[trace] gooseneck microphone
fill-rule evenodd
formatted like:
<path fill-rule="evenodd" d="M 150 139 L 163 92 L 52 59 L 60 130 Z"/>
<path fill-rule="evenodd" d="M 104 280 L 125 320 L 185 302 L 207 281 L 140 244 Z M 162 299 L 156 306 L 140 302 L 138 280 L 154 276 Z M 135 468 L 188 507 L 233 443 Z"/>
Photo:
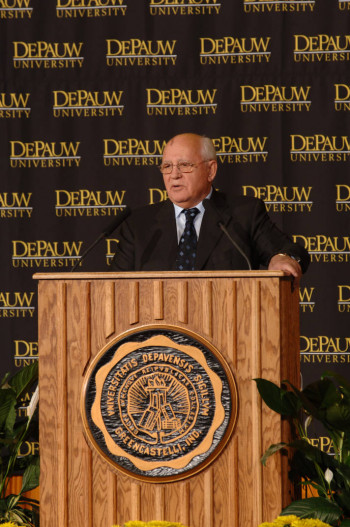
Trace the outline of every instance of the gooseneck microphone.
<path fill-rule="evenodd" d="M 124 210 L 119 214 L 117 216 L 104 230 L 98 237 L 86 250 L 72 268 L 70 272 L 74 271 L 87 255 L 103 238 L 107 238 L 131 213 L 131 210 L 127 205 Z"/>
<path fill-rule="evenodd" d="M 218 225 L 220 228 L 225 234 L 233 245 L 235 247 L 245 260 L 248 266 L 248 270 L 252 270 L 251 264 L 249 259 L 247 256 L 239 246 L 233 239 L 230 235 L 223 223 L 220 221 L 219 220 Z"/>
<path fill-rule="evenodd" d="M 243 257 L 247 264 L 249 270 L 253 270 L 252 269 L 251 263 L 248 257 L 242 249 L 232 237 L 229 233 L 224 224 L 221 220 L 221 216 L 220 213 L 215 205 L 212 201 L 211 199 L 205 199 L 203 202 L 205 209 L 211 208 L 215 213 L 219 219 L 217 226 L 221 229 L 232 244 L 241 255 Z"/>

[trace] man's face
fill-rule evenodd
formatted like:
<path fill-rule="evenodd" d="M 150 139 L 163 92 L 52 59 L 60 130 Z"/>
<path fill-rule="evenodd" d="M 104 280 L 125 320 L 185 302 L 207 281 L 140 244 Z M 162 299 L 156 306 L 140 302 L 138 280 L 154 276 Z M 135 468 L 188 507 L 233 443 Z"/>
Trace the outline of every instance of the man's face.
<path fill-rule="evenodd" d="M 163 174 L 164 183 L 170 200 L 177 205 L 183 208 L 190 208 L 195 206 L 207 196 L 210 191 L 212 182 L 215 176 L 217 165 L 216 161 L 212 160 L 205 162 L 201 152 L 201 143 L 199 138 L 190 134 L 185 134 L 176 137 L 167 144 L 164 150 L 162 163 L 173 163 L 173 168 L 171 174 Z M 176 165 L 181 162 L 188 162 L 197 164 L 190 173 L 181 173 Z"/>

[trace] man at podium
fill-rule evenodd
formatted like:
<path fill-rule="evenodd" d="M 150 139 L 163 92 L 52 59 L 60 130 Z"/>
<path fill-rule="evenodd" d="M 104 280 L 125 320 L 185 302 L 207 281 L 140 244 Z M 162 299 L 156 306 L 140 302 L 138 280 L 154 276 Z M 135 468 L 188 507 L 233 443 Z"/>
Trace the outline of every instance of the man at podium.
<path fill-rule="evenodd" d="M 299 281 L 302 273 L 306 271 L 310 260 L 308 253 L 301 245 L 295 243 L 272 222 L 268 215 L 263 201 L 256 198 L 241 196 L 229 197 L 213 188 L 213 183 L 217 170 L 216 151 L 210 138 L 190 133 L 185 133 L 172 137 L 165 147 L 160 168 L 169 199 L 154 205 L 150 205 L 134 210 L 131 214 L 121 225 L 117 234 L 119 241 L 118 248 L 113 260 L 114 267 L 119 271 L 206 270 L 232 270 L 255 269 L 264 266 L 271 270 L 281 270 L 294 277 L 295 281 Z"/>

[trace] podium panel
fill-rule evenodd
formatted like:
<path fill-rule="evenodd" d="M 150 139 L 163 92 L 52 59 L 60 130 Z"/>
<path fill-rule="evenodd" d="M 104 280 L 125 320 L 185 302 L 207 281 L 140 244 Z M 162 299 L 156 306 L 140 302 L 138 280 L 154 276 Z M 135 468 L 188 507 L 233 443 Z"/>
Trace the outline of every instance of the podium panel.
<path fill-rule="evenodd" d="M 191 527 L 216 527 L 223 524 L 232 527 L 257 527 L 260 522 L 272 520 L 291 499 L 287 473 L 287 460 L 275 454 L 263 468 L 260 461 L 261 455 L 270 444 L 288 439 L 279 416 L 263 405 L 253 379 L 261 376 L 278 384 L 285 378 L 299 386 L 299 305 L 298 290 L 292 290 L 291 280 L 281 272 L 259 271 L 198 271 L 200 272 L 35 274 L 34 278 L 39 280 L 39 333 L 40 441 L 41 477 L 40 483 L 41 527 L 69 527 L 81 525 L 92 527 L 109 527 L 131 520 L 164 520 L 182 523 Z M 84 378 L 101 351 L 125 333 L 155 327 L 170 327 L 195 335 L 219 351 L 232 374 L 237 392 L 237 414 L 231 435 L 217 456 L 184 479 L 152 482 L 143 480 L 125 471 L 115 470 L 86 439 L 81 409 Z"/>

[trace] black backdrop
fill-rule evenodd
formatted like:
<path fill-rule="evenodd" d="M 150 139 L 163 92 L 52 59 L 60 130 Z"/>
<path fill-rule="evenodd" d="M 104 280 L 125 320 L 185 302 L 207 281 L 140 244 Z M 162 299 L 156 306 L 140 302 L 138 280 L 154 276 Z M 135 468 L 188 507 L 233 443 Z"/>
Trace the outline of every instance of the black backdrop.
<path fill-rule="evenodd" d="M 350 376 L 349 315 L 350 311 L 349 244 L 350 186 L 349 169 L 350 153 L 350 2 L 346 0 L 57 0 L 0 0 L 0 216 L 1 234 L 0 312 L 2 371 L 12 370 L 37 359 L 37 295 L 33 272 L 69 271 L 87 247 L 126 204 L 131 208 L 165 199 L 161 176 L 157 168 L 164 143 L 175 134 L 187 131 L 203 133 L 213 138 L 220 158 L 216 186 L 223 190 L 262 197 L 273 219 L 311 252 L 312 262 L 300 290 L 301 330 L 301 365 L 304 384 L 329 368 Z M 107 270 L 118 241 L 112 236 L 87 257 L 81 270 Z"/>

